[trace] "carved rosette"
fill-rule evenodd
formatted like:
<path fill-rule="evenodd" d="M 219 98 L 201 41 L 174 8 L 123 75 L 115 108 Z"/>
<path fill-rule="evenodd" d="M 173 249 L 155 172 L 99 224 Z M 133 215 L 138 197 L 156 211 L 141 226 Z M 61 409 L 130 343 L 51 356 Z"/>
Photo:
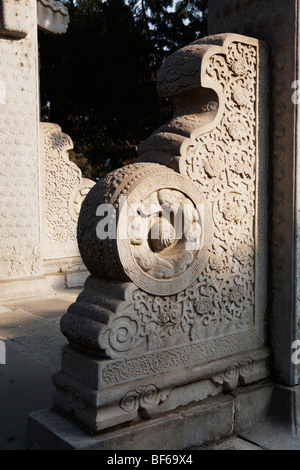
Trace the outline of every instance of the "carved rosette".
<path fill-rule="evenodd" d="M 207 261 L 211 242 L 211 221 L 210 212 L 205 199 L 199 188 L 184 177 L 171 170 L 160 165 L 148 163 L 131 165 L 111 173 L 97 184 L 90 192 L 83 203 L 78 225 L 78 243 L 81 255 L 89 271 L 96 276 L 133 281 L 135 285 L 152 294 L 169 295 L 179 292 L 189 286 L 203 270 Z"/>

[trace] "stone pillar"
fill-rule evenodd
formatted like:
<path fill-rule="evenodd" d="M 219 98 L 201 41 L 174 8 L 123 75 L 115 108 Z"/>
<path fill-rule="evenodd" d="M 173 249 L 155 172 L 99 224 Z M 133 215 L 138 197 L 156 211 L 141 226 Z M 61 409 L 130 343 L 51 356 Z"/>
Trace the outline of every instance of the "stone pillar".
<path fill-rule="evenodd" d="M 21 279 L 38 279 L 42 274 L 41 249 L 40 206 L 39 143 L 38 135 L 39 117 L 39 110 L 37 48 L 37 23 L 36 0 L 19 1 L 11 0 L 0 0 L 0 48 L 1 52 L 0 69 L 0 104 L 1 116 L 0 179 L 1 183 L 0 200 L 0 271 L 1 293 L 2 299 L 19 290 L 21 295 L 28 290 L 28 281 L 26 286 L 16 282 Z"/>
<path fill-rule="evenodd" d="M 265 342 L 267 259 L 267 159 L 268 57 L 266 45 L 255 39 L 233 34 L 222 34 L 199 40 L 176 52 L 162 66 L 158 75 L 158 92 L 173 102 L 174 118 L 155 132 L 140 146 L 138 162 L 110 173 L 93 187 L 83 203 L 78 222 L 78 245 L 84 262 L 91 274 L 82 293 L 61 320 L 61 330 L 70 343 L 62 351 L 62 370 L 52 378 L 55 385 L 54 404 L 56 410 L 98 437 L 88 444 L 100 449 L 114 446 L 112 427 L 119 426 L 119 449 L 127 448 L 128 423 L 133 434 L 129 448 L 139 449 L 144 435 L 136 431 L 142 422 L 148 439 L 147 448 L 180 449 L 200 443 L 199 433 L 210 438 L 232 433 L 235 402 L 232 395 L 224 397 L 225 393 L 269 378 L 269 351 Z M 35 448 L 47 448 L 48 443 L 42 442 L 47 428 L 52 443 L 54 418 L 42 413 L 30 417 L 31 446 Z M 178 425 L 182 430 L 166 442 L 158 437 L 167 427 L 176 430 Z M 68 443 L 57 428 L 55 439 L 63 449 Z M 204 419 L 197 406 L 209 416 Z M 152 428 L 157 436 L 150 435 Z"/>
<path fill-rule="evenodd" d="M 271 231 L 269 241 L 271 249 L 271 265 L 269 289 L 269 325 L 274 361 L 274 372 L 277 381 L 288 386 L 297 386 L 300 380 L 300 367 L 292 362 L 291 357 L 293 352 L 292 343 L 300 337 L 299 317 L 300 287 L 299 212 L 300 208 L 299 159 L 299 105 L 297 105 L 300 74 L 299 65 L 299 1 L 261 0 L 210 0 L 209 5 L 209 30 L 211 34 L 227 31 L 248 35 L 268 42 L 271 56 L 272 77 L 268 84 L 272 95 L 271 130 L 271 160 L 269 184 L 271 198 L 270 203 L 272 214 L 270 221 Z M 299 406 L 294 403 L 290 410 L 291 420 L 299 411 Z M 287 389 L 288 395 L 298 393 L 298 387 Z M 283 394 L 281 389 L 280 394 L 282 399 Z M 287 407 L 281 403 L 280 407 Z"/>

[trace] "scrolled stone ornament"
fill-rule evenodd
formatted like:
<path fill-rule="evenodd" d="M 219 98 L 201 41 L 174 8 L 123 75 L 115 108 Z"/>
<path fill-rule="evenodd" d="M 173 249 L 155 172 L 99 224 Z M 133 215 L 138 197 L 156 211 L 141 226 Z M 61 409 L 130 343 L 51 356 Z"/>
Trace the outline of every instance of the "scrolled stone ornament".
<path fill-rule="evenodd" d="M 104 336 L 104 347 L 108 347 L 117 353 L 123 353 L 132 349 L 135 345 L 139 338 L 140 334 L 140 325 L 138 321 L 131 315 L 125 312 L 121 316 L 117 316 L 112 322 L 111 328 L 109 328 Z"/>
<path fill-rule="evenodd" d="M 88 269 L 92 275 L 133 281 L 137 286 L 149 293 L 160 295 L 167 293 L 171 295 L 179 292 L 187 287 L 199 276 L 206 263 L 211 242 L 211 218 L 209 209 L 205 199 L 198 186 L 185 177 L 166 167 L 153 163 L 140 163 L 124 167 L 111 173 L 97 183 L 87 196 L 83 204 L 78 223 L 78 243 L 81 255 Z"/>

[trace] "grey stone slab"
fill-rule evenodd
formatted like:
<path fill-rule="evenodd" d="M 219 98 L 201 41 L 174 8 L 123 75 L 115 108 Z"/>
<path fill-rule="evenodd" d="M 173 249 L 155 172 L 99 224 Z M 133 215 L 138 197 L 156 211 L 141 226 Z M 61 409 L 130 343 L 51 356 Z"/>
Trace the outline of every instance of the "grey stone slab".
<path fill-rule="evenodd" d="M 291 387 L 280 384 L 276 384 L 274 388 L 274 392 L 272 397 L 272 401 L 270 409 L 270 417 L 288 428 L 293 435 L 298 435 L 300 428 L 300 385 Z"/>
<path fill-rule="evenodd" d="M 224 438 L 232 434 L 233 398 L 223 396 L 216 399 L 207 401 L 201 405 L 189 408 L 151 420 L 146 420 L 140 423 L 117 430 L 103 433 L 91 437 L 79 428 L 52 410 L 41 410 L 29 414 L 29 448 L 35 450 L 65 450 L 70 449 L 85 450 L 89 449 L 98 450 L 180 450 L 203 444 L 211 440 Z"/>
<path fill-rule="evenodd" d="M 66 284 L 68 288 L 83 286 L 85 281 L 89 277 L 90 273 L 86 271 L 87 272 L 71 273 L 66 275 Z"/>
<path fill-rule="evenodd" d="M 269 84 L 272 105 L 271 126 L 270 133 L 273 141 L 270 147 L 272 166 L 270 180 L 273 200 L 269 207 L 272 222 L 269 229 L 270 237 L 270 264 L 272 284 L 272 300 L 270 304 L 271 313 L 269 319 L 270 340 L 274 351 L 274 373 L 277 381 L 289 385 L 299 384 L 300 366 L 291 361 L 291 344 L 300 337 L 299 318 L 300 264 L 299 209 L 300 205 L 299 162 L 299 91 L 299 2 L 294 0 L 272 0 L 253 0 L 249 1 L 239 0 L 209 0 L 209 33 L 214 34 L 229 31 L 261 39 L 268 43 L 271 60 L 269 65 L 273 77 Z"/>
<path fill-rule="evenodd" d="M 59 320 L 62 312 L 78 295 L 79 291 L 73 290 L 50 296 L 26 298 L 21 301 L 14 300 L 0 306 L 0 338 L 4 340 L 6 351 L 6 364 L 0 365 L 0 394 L 2 406 L 0 408 L 0 449 L 22 450 L 27 448 L 27 429 L 28 413 L 33 410 L 52 406 L 52 397 L 54 390 L 52 379 L 53 374 L 60 368 L 61 358 L 61 346 L 67 342 L 59 328 Z"/>

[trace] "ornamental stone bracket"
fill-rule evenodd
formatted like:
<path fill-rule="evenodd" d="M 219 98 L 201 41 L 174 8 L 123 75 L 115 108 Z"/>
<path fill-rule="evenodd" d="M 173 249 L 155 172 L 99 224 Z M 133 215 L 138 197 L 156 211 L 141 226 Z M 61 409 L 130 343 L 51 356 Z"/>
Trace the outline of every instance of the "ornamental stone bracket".
<path fill-rule="evenodd" d="M 266 306 L 267 254 L 266 245 L 267 225 L 267 80 L 268 62 L 266 44 L 254 39 L 232 34 L 210 36 L 195 42 L 173 54 L 162 66 L 158 75 L 158 92 L 174 104 L 174 118 L 155 132 L 139 147 L 139 161 L 108 174 L 91 189 L 83 202 L 78 221 L 78 245 L 83 260 L 91 275 L 87 280 L 83 291 L 61 319 L 61 330 L 71 344 L 63 350 L 62 370 L 54 376 L 55 391 L 54 402 L 57 409 L 72 414 L 93 433 L 110 427 L 168 411 L 268 377 L 269 369 L 264 327 Z"/>
<path fill-rule="evenodd" d="M 70 19 L 67 7 L 63 3 L 59 1 L 49 0 L 37 0 L 37 5 L 38 27 L 42 30 L 50 33 L 57 34 L 62 34 L 66 33 Z"/>

